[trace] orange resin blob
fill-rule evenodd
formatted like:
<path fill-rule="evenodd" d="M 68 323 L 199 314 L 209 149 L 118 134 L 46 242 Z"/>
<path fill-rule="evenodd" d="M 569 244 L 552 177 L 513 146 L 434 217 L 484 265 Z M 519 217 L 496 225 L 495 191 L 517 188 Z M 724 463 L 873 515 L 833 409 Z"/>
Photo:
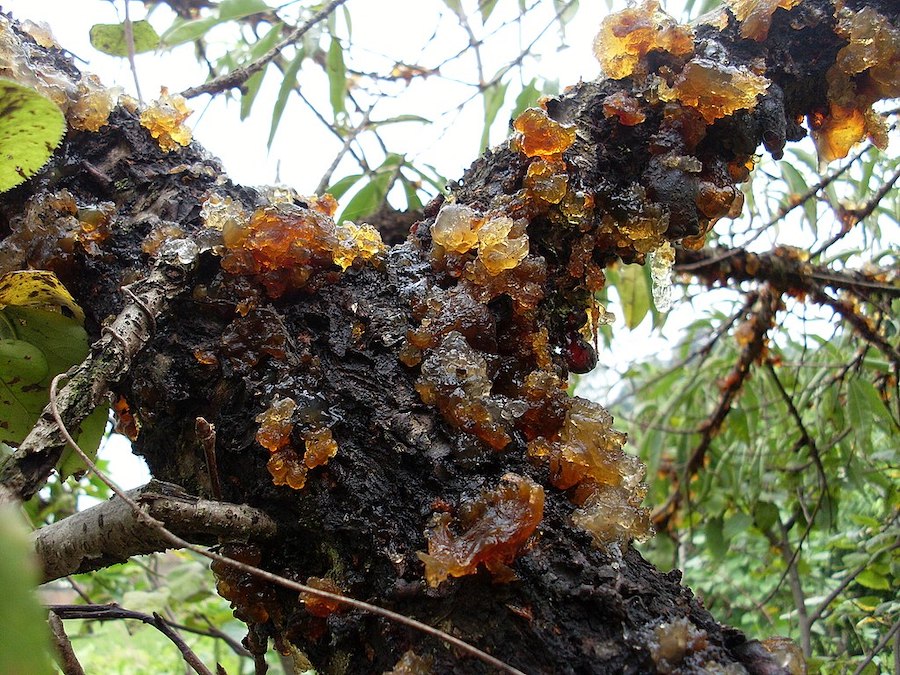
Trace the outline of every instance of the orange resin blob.
<path fill-rule="evenodd" d="M 603 112 L 605 117 L 609 118 L 614 116 L 618 118 L 619 123 L 625 126 L 634 126 L 645 121 L 646 116 L 642 109 L 638 100 L 624 91 L 619 91 L 604 98 L 603 103 Z"/>
<path fill-rule="evenodd" d="M 273 484 L 277 486 L 286 485 L 295 490 L 301 490 L 305 486 L 308 472 L 307 467 L 294 450 L 289 446 L 284 446 L 272 454 L 267 464 L 267 468 L 273 479 Z"/>
<path fill-rule="evenodd" d="M 303 602 L 307 612 L 317 617 L 323 618 L 327 617 L 340 609 L 341 605 L 340 601 L 320 596 L 307 592 L 303 592 L 300 596 Z M 336 595 L 344 595 L 341 588 L 332 580 L 328 578 L 309 577 L 305 585 L 315 589 L 327 592 Z"/>
<path fill-rule="evenodd" d="M 384 675 L 432 675 L 433 657 L 429 656 L 423 657 L 418 656 L 413 650 L 407 650 L 391 671 L 387 671 Z"/>
<path fill-rule="evenodd" d="M 163 86 L 160 97 L 140 113 L 140 124 L 147 129 L 163 151 L 167 152 L 189 144 L 192 138 L 191 130 L 183 123 L 193 113 L 187 106 L 186 100 L 178 94 L 170 95 L 167 89 Z"/>
<path fill-rule="evenodd" d="M 294 426 L 291 419 L 296 407 L 296 402 L 289 397 L 281 398 L 276 397 L 265 411 L 260 414 L 254 419 L 261 424 L 256 436 L 256 441 L 272 453 L 289 443 L 290 434 Z"/>
<path fill-rule="evenodd" d="M 665 102 L 678 101 L 687 106 L 696 109 L 709 125 L 717 119 L 733 114 L 736 110 L 749 109 L 755 106 L 758 96 L 764 94 L 770 83 L 766 78 L 755 74 L 746 68 L 722 65 L 710 59 L 698 58 L 687 63 L 670 88 L 664 81 L 659 88 L 659 98 Z"/>
<path fill-rule="evenodd" d="M 552 158 L 545 159 L 539 158 L 530 163 L 523 184 L 530 195 L 550 204 L 559 204 L 566 195 L 568 184 L 568 177 L 565 162 L 560 159 Z"/>
<path fill-rule="evenodd" d="M 727 5 L 741 24 L 741 36 L 746 39 L 750 39 L 760 42 L 766 39 L 771 23 L 774 12 L 779 8 L 789 10 L 798 4 L 801 0 L 725 0 Z"/>
<path fill-rule="evenodd" d="M 511 218 L 504 216 L 487 220 L 478 231 L 478 259 L 490 275 L 496 275 L 505 270 L 514 268 L 527 256 L 529 249 L 529 240 L 522 227 L 520 236 L 510 236 L 515 224 Z"/>
<path fill-rule="evenodd" d="M 429 586 L 436 587 L 450 576 L 457 577 L 474 574 L 481 563 L 500 580 L 511 581 L 512 573 L 507 566 L 514 561 L 543 518 L 544 489 L 529 478 L 507 473 L 497 488 L 485 493 L 476 501 L 462 506 L 454 528 L 460 532 L 455 535 L 450 526 L 453 519 L 446 513 L 436 514 L 434 527 L 428 534 L 428 554 L 418 552 L 419 557 L 425 564 L 425 575 Z"/>
<path fill-rule="evenodd" d="M 607 76 L 612 79 L 621 79 L 632 75 L 647 76 L 644 56 L 653 51 L 666 52 L 676 57 L 688 57 L 694 52 L 693 31 L 689 26 L 679 24 L 670 16 L 660 10 L 657 0 L 647 0 L 640 6 L 626 9 L 611 15 L 602 21 L 600 30 L 594 42 L 594 53 Z"/>
<path fill-rule="evenodd" d="M 96 131 L 107 124 L 108 118 L 118 99 L 118 93 L 121 89 L 104 87 L 96 75 L 88 74 L 81 78 L 72 105 L 67 113 L 67 122 L 75 129 L 87 131 Z"/>
<path fill-rule="evenodd" d="M 465 253 L 478 245 L 478 236 L 477 231 L 481 224 L 482 220 L 478 213 L 468 206 L 456 204 L 445 204 L 441 209 L 433 225 L 431 231 L 433 242 L 449 251 L 457 253 Z"/>
<path fill-rule="evenodd" d="M 517 134 L 514 140 L 519 149 L 528 157 L 560 155 L 574 143 L 576 136 L 575 126 L 565 126 L 551 119 L 544 110 L 537 108 L 529 108 L 520 114 L 513 123 L 514 128 Z"/>
<path fill-rule="evenodd" d="M 337 454 L 338 448 L 337 442 L 333 439 L 331 429 L 325 427 L 321 427 L 313 430 L 304 434 L 305 445 L 304 462 L 307 467 L 311 469 L 325 464 Z"/>

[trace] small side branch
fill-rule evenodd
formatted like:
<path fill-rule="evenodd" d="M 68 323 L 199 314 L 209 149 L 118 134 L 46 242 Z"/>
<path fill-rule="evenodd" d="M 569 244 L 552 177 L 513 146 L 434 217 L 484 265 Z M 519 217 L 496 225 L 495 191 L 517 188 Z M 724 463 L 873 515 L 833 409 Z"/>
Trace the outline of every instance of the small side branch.
<path fill-rule="evenodd" d="M 181 653 L 186 663 L 199 675 L 212 675 L 212 672 L 208 669 L 167 621 L 157 613 L 150 615 L 122 608 L 114 604 L 106 605 L 50 605 L 51 616 L 55 615 L 62 619 L 116 620 L 129 619 L 137 620 L 154 627 L 174 643 Z"/>
<path fill-rule="evenodd" d="M 734 367 L 726 378 L 716 407 L 700 427 L 701 439 L 691 454 L 684 467 L 680 483 L 686 490 L 691 479 L 704 465 L 708 451 L 715 437 L 719 432 L 734 403 L 737 399 L 750 372 L 752 364 L 760 360 L 764 355 L 768 332 L 774 324 L 776 314 L 781 305 L 781 294 L 768 286 L 761 290 L 748 319 L 739 330 L 744 333 L 744 346 Z M 654 510 L 651 517 L 658 530 L 662 529 L 681 504 L 683 492 L 677 484 L 665 502 Z"/>
<path fill-rule="evenodd" d="M 258 59 L 243 67 L 217 77 L 201 85 L 184 90 L 181 95 L 188 99 L 204 94 L 214 95 L 243 85 L 251 76 L 260 71 L 276 58 L 285 47 L 296 42 L 315 25 L 325 19 L 333 13 L 335 9 L 346 2 L 346 0 L 332 0 L 305 23 L 295 28 L 291 33 Z"/>
<path fill-rule="evenodd" d="M 93 345 L 92 352 L 68 379 L 68 384 L 59 392 L 57 405 L 66 427 L 76 428 L 94 409 L 107 393 L 109 383 L 117 381 L 128 371 L 135 356 L 152 336 L 157 320 L 171 300 L 188 288 L 187 280 L 197 261 L 198 249 L 190 240 L 174 240 L 161 251 L 159 261 L 148 277 L 122 289 L 129 301 L 110 326 L 104 328 L 100 339 Z M 24 501 L 30 498 L 43 484 L 58 461 L 66 442 L 48 405 L 29 434 L 0 468 L 0 483 Z"/>
<path fill-rule="evenodd" d="M 172 547 L 170 540 L 160 534 L 150 522 L 121 499 L 115 498 L 40 529 L 33 534 L 34 546 L 43 568 L 43 583 L 71 574 L 86 572 L 126 561 L 131 556 L 162 551 Z M 155 481 L 127 493 L 145 514 L 167 523 L 168 527 L 182 537 L 192 542 L 214 544 L 221 535 L 231 540 L 259 541 L 273 538 L 278 530 L 275 522 L 263 512 L 250 506 L 211 501 L 189 496 L 177 486 Z"/>
<path fill-rule="evenodd" d="M 50 611 L 48 617 L 48 622 L 51 632 L 51 638 L 54 644 L 56 650 L 57 662 L 64 675 L 85 675 L 84 671 L 75 653 L 70 640 L 67 635 L 60 617 L 55 612 Z"/>

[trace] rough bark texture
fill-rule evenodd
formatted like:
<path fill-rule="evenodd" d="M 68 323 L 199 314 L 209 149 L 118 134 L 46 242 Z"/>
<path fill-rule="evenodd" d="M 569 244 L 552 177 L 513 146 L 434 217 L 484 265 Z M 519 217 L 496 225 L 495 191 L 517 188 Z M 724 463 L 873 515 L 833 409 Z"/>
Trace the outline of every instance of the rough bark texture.
<path fill-rule="evenodd" d="M 430 232 L 443 203 L 431 203 L 407 241 L 390 249 L 380 263 L 355 264 L 345 272 L 313 260 L 309 280 L 272 291 L 258 275 L 225 272 L 220 248 L 206 246 L 200 205 L 213 193 L 231 197 L 249 212 L 267 205 L 267 196 L 229 183 L 217 162 L 194 145 L 165 154 L 129 110 L 117 108 L 99 132 L 71 132 L 42 174 L 0 198 L 0 237 L 17 265 L 53 269 L 85 310 L 91 336 L 130 302 L 118 289 L 150 273 L 154 257 L 143 244 L 151 231 L 173 223 L 203 248 L 196 271 L 155 322 L 155 333 L 112 389 L 126 398 L 142 426 L 135 445 L 156 478 L 177 483 L 193 494 L 210 496 L 211 480 L 194 424 L 200 416 L 217 426 L 217 464 L 223 499 L 260 508 L 278 524 L 278 537 L 255 550 L 227 549 L 289 578 L 329 577 L 348 595 L 389 607 L 451 632 L 526 672 L 738 672 L 781 673 L 766 652 L 738 632 L 719 626 L 674 573 L 661 574 L 626 543 L 599 548 L 571 521 L 577 489 L 559 489 L 558 468 L 525 452 L 537 438 L 557 439 L 571 405 L 558 389 L 537 397 L 525 393 L 528 374 L 542 372 L 563 383 L 569 370 L 591 367 L 590 348 L 578 337 L 600 269 L 616 258 L 642 261 L 649 248 L 624 230 L 628 222 L 650 221 L 654 243 L 701 234 L 717 217 L 701 199 L 704 183 L 726 190 L 731 169 L 746 163 L 762 141 L 773 152 L 802 133 L 797 117 L 828 109 L 826 73 L 846 40 L 835 34 L 834 7 L 827 0 L 808 0 L 789 12 L 777 10 L 766 41 L 743 40 L 734 16 L 723 31 L 701 24 L 695 34 L 697 49 L 733 65 L 753 63 L 772 83 L 759 105 L 706 124 L 693 112 L 670 116 L 636 78 L 581 83 L 545 106 L 548 120 L 575 128 L 575 142 L 561 150 L 567 194 L 586 193 L 593 204 L 567 223 L 557 202 L 541 199 L 527 172 L 538 160 L 512 145 L 484 154 L 453 189 L 454 200 L 484 213 L 501 212 L 527 225 L 531 254 L 521 266 L 498 275 L 500 290 L 471 279 L 474 254 L 453 255 L 434 246 Z M 236 601 L 251 627 L 251 649 L 271 637 L 296 643 L 324 672 L 388 671 L 409 648 L 434 658 L 434 672 L 479 672 L 482 667 L 407 629 L 349 611 L 314 617 L 290 594 L 248 582 Z M 426 530 L 435 511 L 457 518 L 462 504 L 476 501 L 509 473 L 546 485 L 543 520 L 511 565 L 517 579 L 502 584 L 485 570 L 428 587 L 417 552 L 427 550 Z M 453 332 L 462 334 L 487 365 L 493 395 L 522 403 L 525 420 L 492 420 L 509 438 L 489 448 L 490 428 L 421 400 L 422 364 L 440 352 Z M 302 491 L 275 485 L 266 466 L 270 453 L 256 441 L 259 415 L 278 397 L 290 397 L 299 405 L 291 442 L 302 448 L 302 433 L 316 426 L 330 428 L 340 448 L 326 466 L 311 470 Z M 40 241 L 28 237 L 42 199 L 65 188 L 83 210 L 110 201 L 114 207 L 107 238 L 88 248 L 64 230 L 47 226 Z M 37 489 L 58 458 L 58 446 L 17 456 L 3 468 L 3 481 L 25 496 Z M 630 127 L 604 111 L 604 102 L 619 91 L 639 96 L 646 120 Z M 689 631 L 685 646 L 664 659 L 657 646 L 673 622 Z M 406 366 L 399 357 L 411 331 L 424 331 L 423 345 Z M 681 68 L 685 62 L 661 50 L 647 57 L 653 67 Z M 896 22 L 894 1 L 867 3 Z M 537 302 L 516 301 L 518 289 L 531 285 Z M 701 162 L 700 171 L 678 163 L 684 154 Z M 315 205 L 296 199 L 295 214 Z M 548 347 L 533 346 L 544 328 Z"/>

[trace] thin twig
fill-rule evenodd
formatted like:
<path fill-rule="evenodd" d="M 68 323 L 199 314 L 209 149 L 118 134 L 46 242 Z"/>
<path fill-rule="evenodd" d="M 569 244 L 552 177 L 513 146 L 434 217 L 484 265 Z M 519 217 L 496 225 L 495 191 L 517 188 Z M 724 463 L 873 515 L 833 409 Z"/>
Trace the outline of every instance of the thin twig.
<path fill-rule="evenodd" d="M 58 614 L 51 610 L 48 615 L 48 623 L 50 627 L 52 640 L 56 649 L 56 654 L 58 658 L 58 663 L 64 675 L 85 675 L 83 668 L 78 660 L 73 648 L 71 642 L 66 633 L 62 622 Z"/>
<path fill-rule="evenodd" d="M 900 629 L 900 620 L 898 620 L 875 646 L 871 652 L 866 657 L 857 667 L 854 671 L 853 675 L 860 675 L 877 654 L 883 649 L 894 635 L 897 634 Z"/>
<path fill-rule="evenodd" d="M 127 49 L 127 55 L 130 67 L 133 76 L 137 97 L 139 102 L 143 107 L 144 101 L 140 88 L 135 59 L 135 45 L 134 40 L 133 25 L 130 18 L 129 7 L 130 0 L 125 0 L 124 5 L 125 19 L 123 25 L 124 36 Z"/>
<path fill-rule="evenodd" d="M 375 106 L 374 102 L 365 112 L 361 121 L 346 137 L 341 148 L 328 168 L 323 175 L 316 189 L 316 194 L 320 195 L 324 194 L 330 183 L 332 175 L 345 155 L 350 151 L 351 145 L 363 130 L 368 126 L 371 114 Z"/>
<path fill-rule="evenodd" d="M 271 49 L 259 58 L 243 67 L 239 68 L 215 78 L 201 85 L 184 90 L 181 94 L 184 98 L 189 99 L 204 94 L 214 95 L 230 89 L 242 86 L 251 76 L 260 71 L 276 58 L 285 47 L 294 43 L 298 40 L 315 25 L 330 16 L 336 8 L 344 4 L 347 0 L 332 0 L 303 24 L 297 27 Z"/>
<path fill-rule="evenodd" d="M 525 675 L 521 671 L 513 667 L 470 644 L 445 632 L 411 618 L 381 607 L 346 596 L 335 594 L 299 583 L 264 570 L 198 547 L 179 537 L 167 529 L 163 523 L 148 514 L 102 471 L 97 466 L 83 451 L 69 433 L 57 409 L 57 389 L 60 379 L 66 378 L 65 374 L 54 376 L 50 386 L 50 407 L 52 416 L 64 438 L 91 471 L 115 494 L 133 509 L 137 518 L 141 519 L 151 528 L 155 529 L 175 548 L 185 549 L 287 589 L 325 599 L 385 618 L 441 640 L 502 671 L 514 675 Z"/>
<path fill-rule="evenodd" d="M 101 621 L 130 619 L 137 620 L 154 627 L 174 643 L 182 654 L 186 663 L 200 675 L 213 675 L 170 624 L 166 619 L 155 612 L 151 615 L 122 608 L 113 603 L 102 605 L 52 605 L 48 606 L 51 616 L 55 615 L 62 619 L 85 619 Z"/>

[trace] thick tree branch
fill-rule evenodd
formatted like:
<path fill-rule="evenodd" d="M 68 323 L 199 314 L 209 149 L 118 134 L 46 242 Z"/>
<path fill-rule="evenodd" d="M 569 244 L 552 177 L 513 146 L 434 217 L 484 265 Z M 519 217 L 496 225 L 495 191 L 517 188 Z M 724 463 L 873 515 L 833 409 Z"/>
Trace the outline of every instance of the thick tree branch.
<path fill-rule="evenodd" d="M 171 543 L 121 499 L 114 497 L 108 501 L 80 512 L 36 531 L 33 536 L 34 546 L 43 569 L 43 583 L 71 574 L 87 572 L 125 561 L 131 556 L 163 551 L 171 547 Z M 210 501 L 188 495 L 177 486 L 152 480 L 146 485 L 127 493 L 151 517 L 166 523 L 168 528 L 183 538 L 199 544 L 215 544 L 221 541 L 270 541 L 277 533 L 277 524 L 262 511 L 249 506 Z"/>

